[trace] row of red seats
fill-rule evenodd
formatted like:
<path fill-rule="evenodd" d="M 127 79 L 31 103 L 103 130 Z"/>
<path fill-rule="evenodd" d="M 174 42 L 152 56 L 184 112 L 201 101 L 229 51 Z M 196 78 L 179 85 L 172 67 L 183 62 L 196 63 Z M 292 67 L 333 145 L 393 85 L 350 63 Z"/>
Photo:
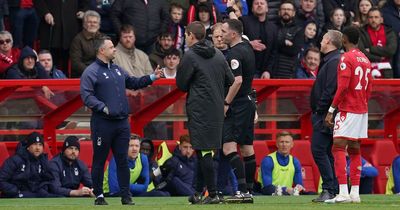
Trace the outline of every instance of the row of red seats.
<path fill-rule="evenodd" d="M 370 141 L 369 143 L 362 147 L 362 156 L 373 164 L 379 171 L 379 175 L 375 180 L 374 193 L 379 194 L 384 194 L 389 171 L 392 161 L 398 154 L 392 141 L 388 140 L 378 140 L 374 141 Z M 302 165 L 302 172 L 304 187 L 309 191 L 317 191 L 320 174 L 311 154 L 310 142 L 306 140 L 295 140 L 295 145 L 292 151 L 292 155 L 298 158 Z M 263 158 L 271 152 L 276 150 L 274 142 L 268 141 L 255 141 L 254 145 L 257 167 L 259 167 Z M 92 159 L 93 149 L 91 141 L 81 141 L 80 159 L 86 163 L 90 170 L 92 167 Z M 9 151 L 5 143 L 0 142 L 0 165 L 11 155 L 12 155 L 14 151 Z M 175 141 L 166 141 L 169 151 L 172 153 L 177 144 Z M 49 155 L 49 159 L 53 158 L 48 145 L 46 142 L 44 150 Z M 154 141 L 156 149 L 154 150 L 157 151 L 158 145 L 163 141 Z"/>

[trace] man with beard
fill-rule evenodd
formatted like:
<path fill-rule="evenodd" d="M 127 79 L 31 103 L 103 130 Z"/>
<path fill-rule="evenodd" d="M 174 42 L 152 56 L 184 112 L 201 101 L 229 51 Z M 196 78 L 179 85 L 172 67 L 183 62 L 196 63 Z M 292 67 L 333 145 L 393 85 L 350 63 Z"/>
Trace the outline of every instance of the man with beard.
<path fill-rule="evenodd" d="M 50 161 L 50 166 L 54 179 L 52 186 L 52 191 L 56 194 L 67 197 L 93 196 L 92 181 L 90 173 L 85 163 L 79 159 L 80 147 L 79 139 L 75 136 L 68 136 L 64 141 L 61 153 L 55 157 Z M 82 182 L 83 187 L 79 187 Z"/>
<path fill-rule="evenodd" d="M 280 19 L 277 23 L 278 30 L 277 45 L 277 56 L 275 61 L 274 70 L 272 77 L 275 78 L 283 78 L 287 79 L 295 77 L 295 73 L 296 59 L 297 55 L 300 50 L 302 42 L 301 27 L 297 26 L 294 18 L 296 13 L 295 10 L 295 5 L 290 1 L 283 1 L 279 9 L 279 15 Z"/>

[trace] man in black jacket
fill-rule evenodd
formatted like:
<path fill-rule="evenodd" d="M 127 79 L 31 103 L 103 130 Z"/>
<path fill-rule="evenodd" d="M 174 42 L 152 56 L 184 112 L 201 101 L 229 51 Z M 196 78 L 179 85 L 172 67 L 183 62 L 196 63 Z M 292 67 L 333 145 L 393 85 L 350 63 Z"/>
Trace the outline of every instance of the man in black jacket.
<path fill-rule="evenodd" d="M 62 148 L 62 152 L 50 161 L 50 166 L 54 179 L 52 186 L 52 191 L 56 194 L 67 197 L 93 196 L 92 181 L 90 173 L 85 163 L 79 159 L 80 146 L 79 139 L 75 136 L 68 136 L 65 140 Z M 84 184 L 82 188 L 80 188 L 80 183 Z"/>
<path fill-rule="evenodd" d="M 48 192 L 53 179 L 49 165 L 47 154 L 43 154 L 44 139 L 38 132 L 34 132 L 29 134 L 26 139 L 18 144 L 16 154 L 8 158 L 3 164 L 0 170 L 0 191 L 2 192 L 1 196 L 11 198 L 24 198 L 47 197 L 58 197 L 55 195 Z"/>
<path fill-rule="evenodd" d="M 185 32 L 186 42 L 190 48 L 185 54 L 178 68 L 176 79 L 177 87 L 184 92 L 188 92 L 187 96 L 186 109 L 188 117 L 188 126 L 191 143 L 197 154 L 198 159 L 197 172 L 196 193 L 189 198 L 189 202 L 193 204 L 218 204 L 220 201 L 217 195 L 216 182 L 216 172 L 213 166 L 213 150 L 221 149 L 222 130 L 224 119 L 224 98 L 225 88 L 233 82 L 233 76 L 225 60 L 224 56 L 220 51 L 215 49 L 208 41 L 204 40 L 206 34 L 204 25 L 197 21 L 188 25 Z M 209 195 L 202 202 L 201 195 L 203 188 L 203 180 L 208 189 Z"/>
<path fill-rule="evenodd" d="M 334 163 L 334 159 L 331 151 L 333 142 L 333 134 L 331 128 L 325 126 L 324 121 L 325 117 L 332 102 L 337 88 L 337 68 L 340 58 L 339 50 L 342 45 L 342 36 L 341 32 L 334 30 L 329 30 L 323 37 L 321 44 L 321 51 L 324 55 L 315 81 L 311 92 L 310 101 L 312 112 L 312 117 L 313 131 L 311 148 L 314 159 L 319 169 L 323 183 L 322 184 L 322 188 L 323 190 L 319 197 L 313 200 L 313 202 L 323 202 L 328 199 L 332 199 L 335 195 L 338 189 L 338 183 L 335 177 Z"/>

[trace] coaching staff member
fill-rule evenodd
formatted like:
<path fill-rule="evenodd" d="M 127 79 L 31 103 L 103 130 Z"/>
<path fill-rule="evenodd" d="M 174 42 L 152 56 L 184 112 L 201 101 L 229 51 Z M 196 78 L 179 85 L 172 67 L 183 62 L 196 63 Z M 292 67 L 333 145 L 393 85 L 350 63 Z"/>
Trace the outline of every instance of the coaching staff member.
<path fill-rule="evenodd" d="M 125 70 L 118 66 L 112 63 L 116 50 L 111 40 L 107 37 L 95 41 L 96 60 L 85 69 L 81 77 L 80 91 L 83 102 L 87 106 L 92 110 L 91 125 L 91 135 L 94 150 L 92 172 L 93 188 L 93 192 L 96 197 L 95 205 L 108 205 L 103 196 L 103 190 L 104 167 L 110 148 L 111 148 L 116 161 L 119 187 L 120 187 L 121 202 L 124 206 L 133 204 L 129 190 L 129 181 L 130 177 L 127 159 L 126 160 L 130 135 L 130 127 L 128 121 L 129 108 L 127 99 L 125 95 L 125 89 L 138 89 L 146 87 L 161 76 L 161 71 L 158 67 L 153 74 L 144 76 L 139 78 L 129 77 Z"/>
<path fill-rule="evenodd" d="M 223 54 L 204 39 L 206 33 L 204 25 L 197 21 L 188 25 L 185 32 L 186 42 L 190 49 L 185 54 L 178 68 L 176 79 L 177 87 L 182 91 L 187 92 L 186 111 L 188 118 L 188 126 L 191 143 L 197 154 L 198 159 L 197 172 L 196 193 L 188 198 L 192 204 L 218 204 L 220 201 L 216 190 L 216 172 L 213 163 L 213 150 L 221 149 L 222 132 L 224 117 L 224 101 L 225 87 L 230 85 L 234 79 Z M 206 185 L 209 195 L 201 202 L 201 193 L 203 189 L 202 182 Z"/>
<path fill-rule="evenodd" d="M 334 97 L 337 87 L 337 68 L 340 58 L 340 54 L 339 50 L 342 45 L 342 33 L 335 30 L 329 30 L 323 37 L 321 44 L 321 51 L 324 55 L 315 81 L 311 91 L 310 101 L 312 112 L 312 118 L 313 130 L 311 147 L 314 160 L 318 167 L 322 178 L 322 188 L 323 190 L 319 197 L 313 200 L 313 202 L 323 202 L 326 200 L 334 198 L 338 189 L 338 185 L 335 174 L 334 165 L 334 159 L 332 154 L 333 134 L 331 128 L 324 125 L 324 121 Z"/>
<path fill-rule="evenodd" d="M 253 146 L 254 133 L 255 99 L 250 96 L 252 83 L 256 68 L 255 65 L 255 58 L 253 50 L 248 42 L 242 41 L 243 25 L 239 20 L 229 19 L 224 22 L 221 29 L 224 41 L 230 48 L 227 56 L 227 60 L 234 75 L 235 79 L 225 98 L 224 105 L 224 110 L 226 114 L 223 131 L 223 151 L 236 175 L 238 183 L 238 187 L 239 193 L 227 199 L 227 201 L 240 203 L 245 202 L 252 203 L 253 199 L 251 193 L 255 176 L 256 164 Z M 240 151 L 243 158 L 243 163 L 237 152 L 237 144 L 240 144 Z"/>

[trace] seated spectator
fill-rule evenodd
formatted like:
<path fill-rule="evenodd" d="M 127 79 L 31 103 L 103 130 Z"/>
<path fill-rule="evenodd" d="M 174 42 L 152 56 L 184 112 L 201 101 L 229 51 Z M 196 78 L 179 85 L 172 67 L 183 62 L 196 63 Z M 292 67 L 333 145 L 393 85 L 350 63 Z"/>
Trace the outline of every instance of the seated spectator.
<path fill-rule="evenodd" d="M 372 1 L 373 0 L 361 0 L 358 2 L 358 6 L 356 10 L 355 17 L 352 23 L 354 25 L 360 27 L 364 27 L 367 23 L 367 19 L 368 11 L 372 8 L 374 4 Z"/>
<path fill-rule="evenodd" d="M 13 198 L 57 197 L 57 195 L 50 193 L 50 188 L 54 179 L 52 175 L 47 155 L 43 153 L 44 139 L 38 132 L 33 132 L 27 136 L 25 140 L 19 143 L 15 154 L 6 160 L 0 170 L 0 189 L 2 197 Z"/>
<path fill-rule="evenodd" d="M 72 78 L 79 78 L 87 66 L 89 66 L 96 58 L 96 54 L 94 46 L 95 40 L 105 36 L 105 35 L 99 32 L 101 20 L 100 16 L 96 11 L 89 10 L 84 13 L 83 20 L 83 30 L 75 36 L 71 44 L 70 50 L 71 66 L 72 70 L 71 75 Z"/>
<path fill-rule="evenodd" d="M 318 71 L 318 69 L 320 62 L 321 57 L 319 49 L 315 47 L 309 47 L 305 52 L 305 56 L 302 58 L 300 63 L 296 71 L 296 78 L 301 79 L 315 79 Z"/>
<path fill-rule="evenodd" d="M 214 5 L 219 12 L 223 15 L 229 16 L 228 12 L 231 10 L 227 9 L 230 5 L 235 11 L 234 10 L 235 14 L 238 10 L 240 12 L 240 16 L 236 16 L 239 17 L 243 15 L 248 15 L 248 6 L 246 0 L 213 0 Z"/>
<path fill-rule="evenodd" d="M 130 172 L 130 193 L 134 196 L 160 196 L 160 193 L 147 192 L 150 181 L 149 168 L 149 162 L 147 156 L 141 153 L 140 152 L 140 141 L 137 135 L 133 135 L 129 142 L 128 155 L 127 159 Z M 106 169 L 104 176 L 103 186 L 104 192 L 111 196 L 119 196 L 119 188 L 117 176 L 117 168 L 116 163 L 114 157 L 112 157 Z"/>
<path fill-rule="evenodd" d="M 362 167 L 360 180 L 359 193 L 362 194 L 372 194 L 373 188 L 374 179 L 377 175 L 378 177 L 378 170 L 370 163 L 363 158 L 362 159 Z M 349 178 L 350 174 L 350 159 L 348 155 L 348 153 L 346 157 L 347 163 L 347 175 Z"/>
<path fill-rule="evenodd" d="M 0 79 L 3 79 L 5 75 L 5 71 L 12 65 L 17 63 L 20 55 L 20 49 L 18 48 L 13 48 L 13 39 L 11 34 L 7 31 L 0 31 Z"/>
<path fill-rule="evenodd" d="M 315 21 L 310 21 L 306 23 L 302 33 L 303 37 L 302 39 L 303 43 L 298 54 L 297 59 L 298 61 L 302 61 L 300 60 L 303 59 L 304 54 L 307 49 L 314 46 L 314 47 L 319 46 L 318 39 L 318 27 Z"/>
<path fill-rule="evenodd" d="M 148 55 L 141 50 L 135 47 L 135 43 L 136 39 L 134 29 L 131 25 L 123 24 L 120 30 L 120 37 L 119 42 L 116 47 L 116 52 L 114 60 L 113 59 L 114 63 L 118 65 L 124 69 L 130 76 L 140 77 L 145 75 L 152 74 L 154 70 L 151 65 Z"/>
<path fill-rule="evenodd" d="M 210 37 L 212 36 L 211 32 L 211 28 L 215 23 L 212 19 L 212 9 L 205 3 L 199 3 L 196 12 L 196 20 L 200 21 L 205 27 L 206 31 L 205 39 L 210 40 L 210 42 L 212 38 Z"/>
<path fill-rule="evenodd" d="M 163 57 L 164 59 L 166 53 L 172 49 L 173 49 L 173 43 L 174 45 L 172 33 L 167 32 L 166 33 L 162 33 L 158 38 L 152 53 L 149 56 L 150 62 L 154 70 L 157 66 L 163 67 Z"/>
<path fill-rule="evenodd" d="M 199 20 L 198 17 L 198 8 L 199 4 L 205 4 L 209 7 L 211 11 L 211 15 L 210 18 L 214 24 L 220 21 L 220 14 L 214 5 L 212 0 L 194 0 L 192 4 L 190 6 L 187 13 L 187 24 L 189 24 L 194 21 Z"/>
<path fill-rule="evenodd" d="M 46 50 L 41 50 L 38 55 L 38 59 L 40 64 L 41 64 L 46 72 L 49 76 L 50 78 L 57 79 L 65 79 L 66 77 L 64 73 L 61 70 L 57 69 L 56 68 L 53 64 L 53 59 L 51 54 L 50 51 Z"/>
<path fill-rule="evenodd" d="M 372 69 L 371 73 L 373 77 L 393 78 L 393 72 L 392 68 L 393 64 L 392 59 L 393 55 L 396 53 L 397 45 L 397 37 L 395 32 L 390 27 L 383 25 L 383 17 L 381 12 L 377 7 L 373 7 L 368 11 L 367 25 L 360 29 L 360 34 L 359 49 L 367 56 L 371 63 Z"/>
<path fill-rule="evenodd" d="M 305 190 L 303 186 L 302 176 L 301 169 L 301 165 L 298 159 L 290 155 L 290 150 L 293 148 L 294 144 L 291 132 L 284 131 L 277 134 L 276 141 L 277 151 L 272 153 L 267 156 L 262 160 L 260 170 L 258 176 L 258 180 L 261 184 L 262 190 L 262 194 L 267 195 L 299 195 L 300 192 Z"/>
<path fill-rule="evenodd" d="M 61 153 L 53 158 L 50 162 L 50 168 L 54 178 L 54 180 L 51 188 L 53 193 L 63 196 L 68 197 L 94 196 L 92 186 L 92 182 L 91 175 L 85 163 L 79 159 L 80 147 L 79 139 L 75 136 L 68 136 L 64 141 Z M 82 182 L 83 187 L 79 187 Z"/>
<path fill-rule="evenodd" d="M 182 22 L 183 20 L 183 15 L 184 11 L 183 7 L 179 4 L 175 3 L 171 3 L 169 12 L 171 21 L 168 25 L 168 32 L 169 32 L 173 35 L 174 39 L 174 48 L 178 49 L 182 53 L 184 52 L 185 36 L 185 28 Z"/>
<path fill-rule="evenodd" d="M 400 156 L 398 156 L 393 160 L 391 168 L 389 172 L 389 177 L 386 186 L 386 192 L 385 194 L 389 195 L 396 194 L 400 195 Z"/>
<path fill-rule="evenodd" d="M 197 159 L 193 155 L 193 151 L 189 135 L 184 135 L 180 137 L 179 144 L 174 150 L 172 158 L 169 159 L 164 163 L 163 168 L 165 168 L 166 174 L 164 177 L 167 183 L 167 188 L 171 195 L 182 196 L 189 196 L 195 193 L 195 190 L 193 186 L 193 182 L 195 177 L 195 168 L 197 163 Z"/>
<path fill-rule="evenodd" d="M 163 64 L 164 68 L 163 69 L 163 73 L 165 78 L 175 78 L 176 76 L 177 68 L 180 62 L 180 54 L 179 50 L 175 49 L 172 49 L 166 53 L 164 58 L 163 60 Z"/>

